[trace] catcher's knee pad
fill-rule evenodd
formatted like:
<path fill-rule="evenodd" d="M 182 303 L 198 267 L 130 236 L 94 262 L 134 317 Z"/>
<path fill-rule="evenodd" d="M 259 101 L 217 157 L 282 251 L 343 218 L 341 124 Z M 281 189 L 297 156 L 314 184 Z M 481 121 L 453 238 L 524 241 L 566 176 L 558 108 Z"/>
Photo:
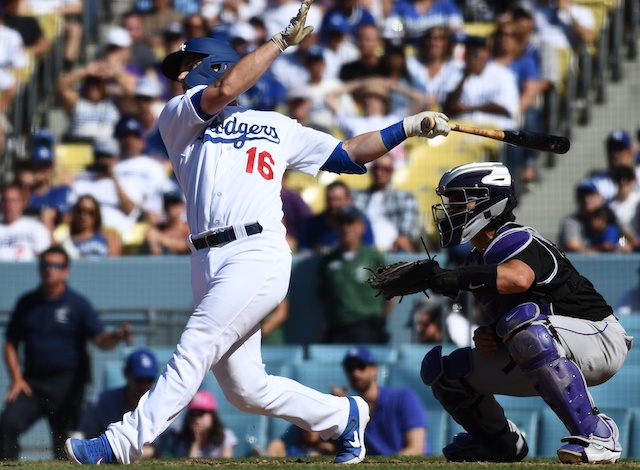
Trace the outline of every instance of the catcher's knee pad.
<path fill-rule="evenodd" d="M 434 395 L 447 409 L 448 406 L 456 407 L 464 400 L 472 396 L 475 392 L 472 388 L 464 383 L 464 378 L 471 372 L 470 348 L 464 348 L 453 351 L 449 356 L 442 356 L 442 346 L 437 346 L 426 354 L 423 360 L 420 373 L 422 379 L 425 384 L 431 387 Z"/>
<path fill-rule="evenodd" d="M 497 334 L 502 338 L 513 359 L 529 379 L 545 402 L 551 407 L 572 434 L 580 435 L 592 433 L 598 422 L 595 409 L 587 388 L 583 374 L 575 363 L 567 358 L 558 346 L 546 315 L 542 314 L 538 305 L 534 303 L 526 303 L 517 306 L 503 317 L 497 324 Z"/>

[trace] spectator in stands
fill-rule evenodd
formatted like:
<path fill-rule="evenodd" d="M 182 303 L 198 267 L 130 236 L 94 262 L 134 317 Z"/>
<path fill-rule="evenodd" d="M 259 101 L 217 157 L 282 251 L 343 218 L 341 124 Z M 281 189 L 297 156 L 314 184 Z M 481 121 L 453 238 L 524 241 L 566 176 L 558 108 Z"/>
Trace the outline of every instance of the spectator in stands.
<path fill-rule="evenodd" d="M 419 209 L 417 201 L 411 192 L 394 189 L 391 183 L 394 170 L 394 158 L 388 154 L 372 162 L 369 170 L 372 175 L 372 185 L 365 191 L 352 191 L 354 205 L 366 214 L 372 225 L 376 247 L 382 252 L 414 252 L 420 229 L 419 222 Z"/>
<path fill-rule="evenodd" d="M 103 61 L 92 61 L 83 67 L 64 73 L 58 78 L 57 85 L 58 98 L 67 115 L 68 121 L 68 127 L 62 139 L 67 142 L 91 142 L 103 138 L 110 138 L 113 134 L 116 123 L 120 117 L 120 113 L 113 99 L 107 92 L 108 81 L 114 76 L 112 71 L 108 69 L 107 64 Z"/>
<path fill-rule="evenodd" d="M 572 0 L 537 0 L 537 12 L 536 23 L 542 35 L 552 34 L 557 35 L 557 33 L 546 33 L 551 30 L 561 31 L 569 46 L 576 50 L 582 44 L 590 44 L 596 36 L 595 25 L 595 19 L 591 10 L 587 6 L 574 3 Z"/>
<path fill-rule="evenodd" d="M 217 402 L 215 398 L 209 391 L 199 390 L 187 407 L 187 412 L 181 429 L 174 438 L 168 439 L 169 443 L 165 449 L 161 450 L 163 456 L 199 458 L 203 457 L 208 458 L 233 457 L 233 447 L 239 442 L 233 431 L 225 426 L 218 412 Z"/>
<path fill-rule="evenodd" d="M 30 162 L 33 170 L 34 180 L 30 195 L 28 206 L 24 213 L 37 216 L 52 234 L 57 225 L 63 222 L 70 209 L 68 201 L 71 188 L 68 184 L 54 184 L 55 146 L 54 135 L 47 129 L 42 129 L 33 136 L 33 148 Z"/>
<path fill-rule="evenodd" d="M 587 221 L 590 214 L 604 204 L 604 200 L 594 184 L 590 180 L 586 179 L 577 184 L 575 190 L 575 195 L 577 207 L 576 211 L 563 217 L 560 224 L 560 229 L 558 237 L 558 242 L 561 249 L 567 252 L 592 253 L 596 251 L 591 245 L 588 233 Z"/>
<path fill-rule="evenodd" d="M 407 58 L 404 45 L 386 41 L 384 49 L 383 62 L 385 70 L 385 85 L 389 91 L 390 105 L 390 112 L 394 114 L 411 114 L 417 112 L 422 109 L 432 109 L 425 106 L 425 96 L 420 83 L 414 80 L 407 67 Z"/>
<path fill-rule="evenodd" d="M 640 282 L 637 285 L 625 291 L 616 304 L 614 312 L 617 315 L 623 315 L 636 314 L 640 313 Z M 637 270 L 637 272 L 640 278 L 640 266 Z"/>
<path fill-rule="evenodd" d="M 338 211 L 343 207 L 353 204 L 351 193 L 347 185 L 339 181 L 335 181 L 327 185 L 325 195 L 325 210 L 319 214 L 304 218 L 300 225 L 300 236 L 298 242 L 298 252 L 306 252 L 313 251 L 320 254 L 325 254 L 338 245 L 339 241 L 339 231 L 340 225 L 338 219 Z M 370 246 L 374 245 L 373 233 L 370 222 L 365 218 L 365 228 L 362 238 L 364 244 Z"/>
<path fill-rule="evenodd" d="M 87 401 L 76 431 L 85 438 L 91 438 L 96 437 L 106 429 L 109 424 L 121 420 L 123 415 L 136 407 L 138 402 L 146 392 L 152 388 L 158 375 L 158 365 L 156 357 L 151 350 L 142 348 L 132 351 L 127 357 L 123 371 L 126 382 L 124 386 L 109 388 L 96 394 Z M 158 450 L 154 444 L 147 444 L 143 447 L 142 458 L 148 458 L 157 456 Z"/>
<path fill-rule="evenodd" d="M 383 43 L 380 31 L 376 25 L 372 24 L 365 24 L 358 26 L 356 32 L 356 45 L 360 54 L 359 58 L 353 61 L 346 63 L 340 68 L 339 77 L 343 82 L 348 82 L 359 78 L 372 77 L 379 77 L 385 75 L 385 68 L 382 59 L 382 53 Z"/>
<path fill-rule="evenodd" d="M 25 50 L 31 54 L 36 58 L 40 59 L 52 50 L 52 43 L 50 39 L 45 36 L 39 22 L 35 17 L 23 14 L 24 7 L 20 6 L 25 0 L 4 0 L 4 24 L 8 27 L 20 32 Z M 0 13 L 2 9 L 0 4 Z"/>
<path fill-rule="evenodd" d="M 337 90 L 343 87 L 343 83 L 335 76 L 326 76 L 327 63 L 326 59 L 327 49 L 314 45 L 307 50 L 304 62 L 304 66 L 309 76 L 308 84 L 299 83 L 291 85 L 287 91 L 287 100 L 305 100 L 309 107 L 309 124 L 304 124 L 332 133 L 336 132 L 334 113 L 328 105 L 326 100 L 327 94 Z M 344 93 L 339 98 L 339 108 L 353 114 L 357 111 L 353 100 L 350 94 Z M 298 118 L 290 114 L 290 117 Z"/>
<path fill-rule="evenodd" d="M 168 173 L 172 171 L 165 145 L 160 136 L 157 123 L 160 112 L 166 103 L 161 97 L 163 92 L 162 84 L 158 80 L 144 77 L 137 81 L 134 95 L 135 101 L 135 115 L 142 127 L 146 145 L 144 153 L 160 162 Z"/>
<path fill-rule="evenodd" d="M 351 26 L 348 19 L 340 15 L 336 15 L 327 23 L 326 35 L 321 34 L 320 46 L 323 48 L 325 58 L 326 68 L 324 75 L 331 78 L 337 79 L 341 68 L 344 64 L 355 61 L 359 58 L 360 53 L 354 42 L 351 33 Z"/>
<path fill-rule="evenodd" d="M 597 252 L 628 252 L 633 248 L 623 240 L 623 233 L 618 225 L 612 212 L 606 205 L 602 205 L 588 214 L 587 223 L 587 232 L 590 246 Z"/>
<path fill-rule="evenodd" d="M 187 243 L 187 238 L 190 233 L 188 225 L 186 221 L 186 206 L 182 194 L 176 192 L 164 193 L 163 199 L 164 213 L 163 220 L 157 226 L 151 225 L 145 235 L 145 241 L 144 246 L 140 249 L 144 253 L 148 252 L 153 255 L 180 254 L 187 254 L 191 252 Z"/>
<path fill-rule="evenodd" d="M 638 166 L 635 159 L 637 151 L 637 146 L 631 137 L 629 133 L 620 129 L 611 132 L 607 137 L 605 141 L 607 168 L 606 170 L 597 171 L 592 173 L 589 178 L 603 198 L 605 202 L 611 201 L 615 196 L 617 192 L 617 188 L 612 176 L 613 168 L 619 165 L 624 165 L 633 167 L 636 172 L 636 180 L 640 174 L 640 166 Z M 640 190 L 637 185 L 635 190 Z"/>
<path fill-rule="evenodd" d="M 327 325 L 323 341 L 329 343 L 350 343 L 359 344 L 388 343 L 389 336 L 386 326 L 386 319 L 391 310 L 392 302 L 386 300 L 381 296 L 376 298 L 372 295 L 370 287 L 364 282 L 370 273 L 367 269 L 374 269 L 384 263 L 384 255 L 374 248 L 362 243 L 362 236 L 366 228 L 363 213 L 353 205 L 341 207 L 337 214 L 337 219 L 339 234 L 339 245 L 320 259 L 317 269 L 317 280 L 316 293 L 319 303 L 325 314 Z"/>
<path fill-rule="evenodd" d="M 319 456 L 332 455 L 336 452 L 334 441 L 325 441 L 320 438 L 320 433 L 316 431 L 305 431 L 292 423 L 279 438 L 274 439 L 269 442 L 266 451 L 267 456 L 272 457 L 299 456 Z"/>
<path fill-rule="evenodd" d="M 272 2 L 266 2 L 265 8 L 260 11 L 251 12 L 246 19 L 259 13 L 263 19 L 268 37 L 282 30 L 288 25 L 289 19 L 296 16 L 300 7 L 299 3 L 292 0 L 275 0 Z M 312 26 L 316 32 L 320 31 L 320 27 L 323 19 L 323 9 L 320 5 L 312 4 L 308 10 L 307 17 L 305 24 Z M 299 46 L 286 51 L 285 55 L 295 51 L 300 47 Z M 317 34 L 313 34 L 310 36 L 317 36 Z M 238 22 L 234 18 L 234 22 Z"/>
<path fill-rule="evenodd" d="M 516 77 L 519 94 L 519 129 L 526 131 L 541 132 L 541 117 L 536 104 L 542 89 L 542 85 L 538 65 L 533 56 L 524 53 L 525 43 L 521 42 L 520 37 L 517 32 L 517 26 L 515 21 L 499 21 L 493 36 L 494 45 L 493 50 L 493 62 L 506 67 L 511 70 Z M 532 185 L 538 180 L 538 151 L 515 146 L 505 146 L 506 165 L 515 178 L 516 190 L 521 193 L 532 188 Z"/>
<path fill-rule="evenodd" d="M 407 326 L 413 328 L 415 335 L 415 340 L 419 343 L 438 343 L 449 342 L 454 344 L 458 347 L 467 347 L 472 345 L 472 332 L 477 326 L 471 323 L 462 312 L 462 306 L 458 303 L 441 295 L 433 293 L 428 297 L 422 297 L 416 300 L 410 313 L 410 318 Z"/>
<path fill-rule="evenodd" d="M 46 15 L 62 17 L 63 21 L 64 33 L 63 70 L 70 71 L 79 59 L 82 46 L 83 33 L 82 18 L 84 6 L 82 0 L 67 0 L 63 1 L 59 0 L 52 1 L 32 0 L 27 0 L 25 10 L 31 15 L 36 17 Z"/>
<path fill-rule="evenodd" d="M 142 21 L 143 29 L 145 33 L 145 38 L 154 50 L 160 49 L 163 43 L 162 36 L 167 26 L 173 22 L 181 23 L 184 19 L 184 15 L 174 9 L 172 5 L 172 0 L 152 0 L 151 10 L 141 12 L 143 16 Z M 171 51 L 163 51 L 167 53 Z"/>
<path fill-rule="evenodd" d="M 516 80 L 512 72 L 504 66 L 490 61 L 491 54 L 485 37 L 477 36 L 462 35 L 461 39 L 465 47 L 465 64 L 459 72 L 457 79 L 449 80 L 453 87 L 447 95 L 443 107 L 443 112 L 453 119 L 474 123 L 479 126 L 487 126 L 499 129 L 511 129 L 516 127 L 516 122 L 519 112 L 519 94 Z"/>
<path fill-rule="evenodd" d="M 6 135 L 11 131 L 11 126 L 8 114 L 9 109 L 13 102 L 17 93 L 18 79 L 24 72 L 28 64 L 28 60 L 22 38 L 19 32 L 5 25 L 2 5 L 0 3 L 0 155 L 4 154 Z"/>
<path fill-rule="evenodd" d="M 0 205 L 2 220 L 0 224 L 0 261 L 33 261 L 52 244 L 52 235 L 48 228 L 40 221 L 24 215 L 24 211 L 27 205 L 22 188 L 16 185 L 7 185 L 1 189 L 2 199 Z"/>
<path fill-rule="evenodd" d="M 287 180 L 290 174 L 290 170 L 286 170 L 283 175 L 283 180 L 281 192 L 282 206 L 284 215 L 283 222 L 287 231 L 287 240 L 293 252 L 297 250 L 301 223 L 303 219 L 313 216 L 311 209 L 301 196 L 299 192 L 287 187 Z"/>
<path fill-rule="evenodd" d="M 95 59 L 103 61 L 108 72 L 107 80 L 107 92 L 115 101 L 118 106 L 121 113 L 130 112 L 130 99 L 134 93 L 138 78 L 143 76 L 144 71 L 131 62 L 131 48 L 133 43 L 130 34 L 125 28 L 118 26 L 114 26 L 107 31 L 105 39 L 101 47 L 96 54 Z"/>
<path fill-rule="evenodd" d="M 399 17 L 404 29 L 404 38 L 406 42 L 417 44 L 419 40 L 430 27 L 435 26 L 441 26 L 453 31 L 459 30 L 463 24 L 462 12 L 454 0 L 401 0 L 394 5 L 393 15 Z"/>
<path fill-rule="evenodd" d="M 119 233 L 113 229 L 105 229 L 102 224 L 102 216 L 99 202 L 91 195 L 87 194 L 80 196 L 72 208 L 69 223 L 59 225 L 54 233 L 54 237 L 60 246 L 62 246 L 72 259 L 83 258 L 98 258 L 110 256 L 118 256 L 122 254 L 122 245 Z"/>
<path fill-rule="evenodd" d="M 183 28 L 185 32 L 186 39 L 190 39 L 196 37 L 205 37 L 209 35 L 210 27 L 209 21 L 203 14 L 199 13 L 194 13 L 185 17 L 183 21 Z"/>
<path fill-rule="evenodd" d="M 159 60 L 154 50 L 146 41 L 142 18 L 142 13 L 135 11 L 128 11 L 122 16 L 121 23 L 122 27 L 128 32 L 131 40 L 129 63 L 144 74 L 152 70 Z"/>
<path fill-rule="evenodd" d="M 626 243 L 634 250 L 640 249 L 640 192 L 636 191 L 637 184 L 637 178 L 636 173 L 633 167 L 625 165 L 617 165 L 612 170 L 612 179 L 618 189 L 615 197 L 607 205 L 615 215 L 617 222 L 621 229 Z"/>
<path fill-rule="evenodd" d="M 162 47 L 157 49 L 160 56 L 162 51 L 170 52 L 177 51 L 182 43 L 183 43 L 187 40 L 184 29 L 180 23 L 175 22 L 171 23 L 164 29 L 162 37 Z M 164 86 L 165 92 L 163 96 L 164 100 L 166 101 L 175 96 L 183 93 L 181 84 L 175 81 L 169 80 L 161 73 L 161 60 L 156 65 L 156 73 L 157 77 Z"/>
<path fill-rule="evenodd" d="M 450 79 L 458 77 L 458 70 L 462 65 L 459 60 L 453 60 L 453 46 L 450 40 L 451 35 L 448 29 L 442 26 L 432 26 L 425 31 L 415 54 L 407 57 L 407 67 L 413 83 L 421 84 L 425 93 L 426 109 L 439 109 L 445 101 L 447 92 L 450 87 Z"/>
<path fill-rule="evenodd" d="M 365 444 L 369 455 L 386 455 L 419 456 L 429 453 L 426 447 L 427 426 L 426 412 L 420 398 L 413 389 L 406 387 L 383 387 L 377 382 L 378 372 L 378 363 L 372 352 L 364 346 L 355 346 L 348 350 L 343 360 L 342 365 L 350 386 L 370 405 L 370 419 L 365 436 Z M 333 394 L 340 396 L 345 396 L 348 389 L 347 385 L 341 388 L 333 386 Z"/>
<path fill-rule="evenodd" d="M 141 193 L 139 199 L 135 201 L 136 207 L 140 212 L 138 219 L 156 226 L 162 220 L 163 208 L 163 194 L 177 190 L 177 185 L 170 180 L 163 165 L 153 158 L 143 153 L 147 143 L 144 137 L 144 130 L 140 122 L 135 116 L 127 115 L 121 118 L 116 125 L 114 134 L 119 143 L 120 151 L 120 160 L 113 171 L 126 186 L 137 187 Z"/>
<path fill-rule="evenodd" d="M 35 178 L 33 166 L 29 160 L 20 160 L 15 162 L 13 171 L 14 175 L 14 179 L 13 184 L 19 186 L 22 191 L 24 201 L 27 206 L 35 183 Z"/>
<path fill-rule="evenodd" d="M 323 18 L 320 30 L 321 40 L 325 45 L 329 43 L 331 34 L 337 30 L 346 32 L 349 42 L 355 42 L 358 35 L 359 28 L 363 26 L 373 26 L 377 28 L 375 19 L 372 13 L 358 1 L 354 0 L 338 0 L 326 13 Z"/>
<path fill-rule="evenodd" d="M 65 459 L 64 444 L 70 432 L 76 428 L 83 401 L 85 385 L 89 379 L 89 360 L 86 350 L 87 340 L 102 350 L 112 349 L 122 341 L 130 341 L 132 334 L 131 326 L 124 323 L 111 333 L 107 332 L 89 301 L 81 295 L 68 287 L 69 257 L 61 247 L 51 247 L 40 255 L 39 271 L 41 282 L 38 288 L 21 296 L 11 315 L 5 336 L 4 357 L 11 382 L 5 398 L 4 410 L 0 418 L 0 460 L 17 460 L 20 454 L 19 438 L 40 418 L 47 417 L 51 431 L 54 457 L 58 459 Z M 25 354 L 23 363 L 18 357 L 21 345 Z"/>

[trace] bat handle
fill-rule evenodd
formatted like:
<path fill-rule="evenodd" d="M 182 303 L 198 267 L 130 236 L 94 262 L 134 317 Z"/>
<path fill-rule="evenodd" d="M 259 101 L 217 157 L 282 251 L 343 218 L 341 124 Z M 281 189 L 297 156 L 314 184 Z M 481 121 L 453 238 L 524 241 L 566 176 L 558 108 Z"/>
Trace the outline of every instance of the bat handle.
<path fill-rule="evenodd" d="M 421 122 L 421 128 L 423 133 L 426 133 L 430 131 L 435 128 L 436 123 L 435 120 L 430 117 L 425 117 Z"/>

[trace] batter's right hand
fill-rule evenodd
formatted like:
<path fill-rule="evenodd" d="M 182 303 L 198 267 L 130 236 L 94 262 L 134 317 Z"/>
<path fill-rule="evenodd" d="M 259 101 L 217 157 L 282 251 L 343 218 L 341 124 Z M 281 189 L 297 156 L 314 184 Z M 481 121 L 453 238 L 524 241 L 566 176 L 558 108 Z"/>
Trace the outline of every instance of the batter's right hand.
<path fill-rule="evenodd" d="M 499 340 L 492 326 L 480 326 L 474 332 L 473 339 L 477 349 L 483 355 L 491 356 L 497 352 L 499 345 Z"/>
<path fill-rule="evenodd" d="M 282 31 L 274 35 L 271 39 L 282 52 L 288 47 L 290 46 L 299 44 L 305 37 L 313 31 L 313 26 L 305 26 L 307 14 L 313 0 L 303 0 L 302 4 L 296 16 L 291 19 L 289 25 Z"/>

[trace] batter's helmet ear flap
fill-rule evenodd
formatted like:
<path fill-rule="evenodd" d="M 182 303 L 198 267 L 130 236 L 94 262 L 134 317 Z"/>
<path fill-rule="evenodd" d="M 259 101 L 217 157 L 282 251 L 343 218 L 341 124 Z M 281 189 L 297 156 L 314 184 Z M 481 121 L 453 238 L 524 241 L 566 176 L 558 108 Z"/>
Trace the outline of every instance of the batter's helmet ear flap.
<path fill-rule="evenodd" d="M 186 58 L 201 59 L 201 63 L 188 73 L 184 81 L 188 89 L 200 85 L 209 85 L 217 81 L 240 57 L 230 46 L 216 39 L 205 37 L 191 38 L 181 45 L 179 50 L 168 55 L 162 63 L 162 74 L 176 82 L 181 71 L 181 65 Z"/>

